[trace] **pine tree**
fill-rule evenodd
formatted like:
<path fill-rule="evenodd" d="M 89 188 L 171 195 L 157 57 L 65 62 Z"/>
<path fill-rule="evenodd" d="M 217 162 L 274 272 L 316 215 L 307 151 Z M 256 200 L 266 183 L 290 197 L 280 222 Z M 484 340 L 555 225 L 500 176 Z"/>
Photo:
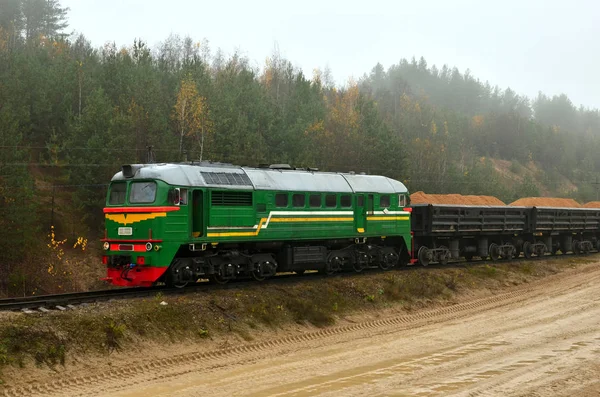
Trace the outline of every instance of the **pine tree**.
<path fill-rule="evenodd" d="M 59 38 L 67 35 L 62 31 L 68 26 L 67 17 L 68 8 L 62 8 L 58 0 L 22 0 L 22 9 L 25 31 L 25 37 L 27 41 L 36 39 L 40 36 L 51 38 Z"/>

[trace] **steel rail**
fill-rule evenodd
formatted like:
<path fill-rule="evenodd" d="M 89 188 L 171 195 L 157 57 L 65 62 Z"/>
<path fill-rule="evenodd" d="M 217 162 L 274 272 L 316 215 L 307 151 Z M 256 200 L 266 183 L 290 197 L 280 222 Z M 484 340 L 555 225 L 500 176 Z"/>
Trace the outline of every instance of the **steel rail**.
<path fill-rule="evenodd" d="M 16 297 L 0 299 L 0 311 L 29 309 L 42 307 L 47 308 L 60 306 L 65 308 L 69 305 L 94 302 L 105 300 L 115 299 L 139 296 L 143 296 L 143 294 L 153 294 L 161 290 L 161 287 L 137 288 L 116 289 L 80 292 L 22 297 Z"/>
<path fill-rule="evenodd" d="M 309 272 L 303 275 L 298 275 L 290 273 L 280 274 L 261 283 L 248 279 L 234 280 L 226 284 L 214 284 L 206 282 L 195 283 L 183 288 L 176 288 L 164 286 L 140 287 L 102 290 L 23 297 L 15 297 L 0 299 L 0 311 L 9 311 L 37 309 L 43 311 L 54 308 L 61 309 L 72 308 L 71 304 L 76 305 L 87 303 L 103 302 L 112 300 L 154 296 L 158 293 L 168 295 L 189 293 L 198 291 L 207 292 L 212 290 L 237 289 L 253 286 L 278 283 L 295 283 L 318 279 L 360 276 L 363 272 L 358 273 L 350 271 L 330 275 L 326 275 L 315 272 Z M 494 261 L 488 260 L 454 261 L 445 265 L 437 264 L 432 264 L 428 266 L 413 265 L 396 268 L 385 271 L 377 268 L 369 268 L 365 269 L 366 274 L 386 273 L 392 271 L 418 271 L 428 269 L 443 269 L 476 266 L 486 264 L 506 264 L 525 261 L 538 261 L 555 260 L 568 257 L 585 258 L 598 253 L 592 253 L 588 255 L 549 255 L 527 259 L 523 257 L 510 260 L 502 260 Z"/>

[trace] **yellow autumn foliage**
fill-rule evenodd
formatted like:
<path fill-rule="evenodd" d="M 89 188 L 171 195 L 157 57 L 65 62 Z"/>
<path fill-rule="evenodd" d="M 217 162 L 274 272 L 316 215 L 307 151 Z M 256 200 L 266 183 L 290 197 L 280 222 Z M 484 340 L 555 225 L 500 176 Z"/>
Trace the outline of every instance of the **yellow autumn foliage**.
<path fill-rule="evenodd" d="M 473 128 L 480 128 L 483 126 L 484 122 L 484 116 L 482 115 L 475 115 L 477 116 L 473 116 L 471 120 L 471 124 Z"/>
<path fill-rule="evenodd" d="M 204 144 L 205 134 L 211 134 L 214 128 L 206 98 L 200 95 L 197 89 L 196 83 L 189 74 L 182 80 L 176 103 L 173 110 L 173 117 L 177 122 L 179 129 L 181 141 L 185 136 L 196 138 L 201 148 L 201 157 Z"/>

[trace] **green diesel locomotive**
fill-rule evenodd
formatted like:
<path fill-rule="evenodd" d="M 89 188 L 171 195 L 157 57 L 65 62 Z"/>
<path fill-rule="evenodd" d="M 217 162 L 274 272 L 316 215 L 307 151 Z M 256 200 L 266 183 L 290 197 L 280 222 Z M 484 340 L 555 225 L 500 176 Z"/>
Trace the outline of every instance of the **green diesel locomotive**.
<path fill-rule="evenodd" d="M 253 278 L 259 281 L 282 272 L 302 273 L 308 270 L 316 270 L 329 274 L 344 270 L 359 271 L 371 267 L 386 269 L 409 262 L 412 248 L 409 196 L 407 189 L 401 182 L 382 176 L 347 173 L 320 172 L 312 169 L 294 169 L 286 165 L 273 165 L 262 168 L 243 167 L 217 163 L 125 165 L 113 178 L 107 194 L 103 262 L 107 267 L 107 282 L 122 286 L 149 286 L 160 281 L 178 287 L 204 278 L 223 283 L 236 278 Z"/>

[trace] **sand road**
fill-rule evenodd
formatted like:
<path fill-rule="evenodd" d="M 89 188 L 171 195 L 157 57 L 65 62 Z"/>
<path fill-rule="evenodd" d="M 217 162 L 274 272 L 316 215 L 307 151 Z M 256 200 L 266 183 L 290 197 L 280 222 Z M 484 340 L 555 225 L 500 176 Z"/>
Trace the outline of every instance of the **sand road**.
<path fill-rule="evenodd" d="M 45 395 L 117 396 L 142 397 L 165 396 L 486 396 L 600 396 L 600 264 L 557 275 L 489 297 L 417 313 L 386 316 L 375 320 L 353 323 L 298 335 L 251 343 L 244 347 L 193 355 L 181 356 L 160 366 L 148 366 L 116 379 L 74 383 L 43 391 Z"/>

